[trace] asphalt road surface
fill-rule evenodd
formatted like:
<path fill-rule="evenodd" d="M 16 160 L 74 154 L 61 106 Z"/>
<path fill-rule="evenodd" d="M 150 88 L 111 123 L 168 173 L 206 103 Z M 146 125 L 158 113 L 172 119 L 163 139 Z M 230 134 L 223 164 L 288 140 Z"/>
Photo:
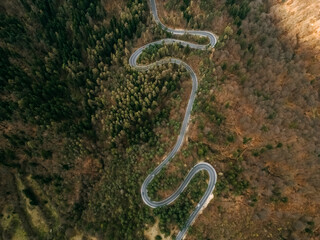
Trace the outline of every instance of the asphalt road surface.
<path fill-rule="evenodd" d="M 200 171 L 206 170 L 209 175 L 209 182 L 205 193 L 196 207 L 189 217 L 183 228 L 176 237 L 177 240 L 180 240 L 184 238 L 190 225 L 191 225 L 204 205 L 205 205 L 214 189 L 217 179 L 217 175 L 215 169 L 210 164 L 203 162 L 198 163 L 193 167 L 177 190 L 169 197 L 161 201 L 153 201 L 149 198 L 147 188 L 155 176 L 166 166 L 179 150 L 183 143 L 190 117 L 192 108 L 196 95 L 198 84 L 197 76 L 190 66 L 181 60 L 174 58 L 167 58 L 148 65 L 138 65 L 137 60 L 143 51 L 145 49 L 151 45 L 160 44 L 172 44 L 176 42 L 184 46 L 189 45 L 190 48 L 205 50 L 209 47 L 214 47 L 216 43 L 216 38 L 212 33 L 205 31 L 174 29 L 168 28 L 162 24 L 158 17 L 155 0 L 150 0 L 151 10 L 155 21 L 165 30 L 173 34 L 178 35 L 188 34 L 206 37 L 211 41 L 208 45 L 203 45 L 195 44 L 180 40 L 168 38 L 153 42 L 143 46 L 138 49 L 130 56 L 129 63 L 130 66 L 142 71 L 145 71 L 154 66 L 166 63 L 171 63 L 183 65 L 190 74 L 192 81 L 192 89 L 183 121 L 178 138 L 174 147 L 168 155 L 164 159 L 146 178 L 141 187 L 141 195 L 145 204 L 153 208 L 165 206 L 175 201 L 187 186 L 193 177 Z"/>

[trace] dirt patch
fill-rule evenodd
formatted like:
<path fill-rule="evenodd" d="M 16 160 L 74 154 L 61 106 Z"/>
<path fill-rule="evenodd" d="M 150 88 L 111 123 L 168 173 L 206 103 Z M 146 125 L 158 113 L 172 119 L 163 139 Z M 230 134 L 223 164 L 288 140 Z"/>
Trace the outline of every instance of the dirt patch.
<path fill-rule="evenodd" d="M 102 0 L 102 5 L 105 9 L 107 13 L 107 15 L 106 20 L 109 21 L 112 17 L 117 15 L 118 13 L 122 12 L 125 7 L 125 2 L 122 0 L 114 1 Z"/>
<path fill-rule="evenodd" d="M 160 235 L 161 236 L 163 240 L 169 240 L 171 239 L 169 235 L 169 237 L 165 237 L 164 234 L 161 233 L 159 227 L 159 220 L 157 219 L 154 225 L 150 226 L 147 230 L 144 231 L 145 237 L 149 240 L 154 240 L 157 235 Z"/>
<path fill-rule="evenodd" d="M 71 240 L 81 240 L 85 238 L 84 237 L 86 238 L 84 239 L 92 240 L 97 240 L 97 238 L 95 237 L 90 236 L 86 235 L 84 236 L 84 234 L 80 233 L 78 234 L 77 235 L 72 237 Z"/>
<path fill-rule="evenodd" d="M 43 216 L 42 215 L 41 211 L 38 206 L 34 206 L 30 204 L 30 200 L 23 194 L 21 194 L 26 204 L 26 210 L 32 221 L 32 223 L 35 227 L 39 229 L 40 232 L 48 232 L 48 226 Z M 17 177 L 17 184 L 18 188 L 22 193 L 25 188 L 25 187 L 20 178 Z"/>

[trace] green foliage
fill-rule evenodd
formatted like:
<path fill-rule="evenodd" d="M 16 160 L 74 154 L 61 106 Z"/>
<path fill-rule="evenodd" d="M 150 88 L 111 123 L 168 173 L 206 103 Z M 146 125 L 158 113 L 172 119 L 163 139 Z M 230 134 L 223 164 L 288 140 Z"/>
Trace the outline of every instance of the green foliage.
<path fill-rule="evenodd" d="M 213 0 L 200 0 L 200 9 L 209 13 L 211 13 L 215 6 L 215 1 Z"/>
<path fill-rule="evenodd" d="M 169 177 L 167 173 L 166 175 L 166 169 L 163 169 L 154 179 L 148 187 L 148 194 L 150 197 L 151 198 L 157 200 L 161 200 L 157 193 L 159 189 L 167 190 L 172 188 L 172 186 L 179 186 L 177 185 L 181 182 L 177 176 L 178 175 L 171 175 Z"/>
<path fill-rule="evenodd" d="M 183 16 L 186 20 L 188 23 L 192 18 L 193 16 L 191 14 L 189 9 L 188 9 L 190 5 L 190 0 L 183 0 L 183 4 L 181 5 L 180 6 L 180 11 L 184 12 L 183 13 Z"/>
<path fill-rule="evenodd" d="M 224 122 L 225 118 L 222 114 L 217 111 L 214 106 L 207 101 L 200 101 L 200 100 L 196 102 L 195 110 L 196 108 L 198 112 L 200 110 L 203 112 L 207 115 L 210 120 L 210 121 L 214 122 L 219 126 Z"/>
<path fill-rule="evenodd" d="M 313 234 L 314 233 L 314 229 L 315 225 L 314 221 L 308 221 L 307 224 L 308 225 L 305 229 L 305 232 L 309 234 Z"/>
<path fill-rule="evenodd" d="M 12 115 L 12 114 L 17 107 L 17 105 L 12 101 L 0 101 L 0 121 L 10 120 Z M 0 78 L 1 80 L 1 76 Z"/>
<path fill-rule="evenodd" d="M 213 143 L 216 143 L 217 142 L 217 138 L 216 137 L 212 132 L 208 132 L 208 134 L 206 136 L 209 141 Z"/>
<path fill-rule="evenodd" d="M 272 112 L 272 113 L 268 115 L 267 119 L 271 119 L 269 120 L 275 119 L 275 118 L 277 114 L 276 112 Z"/>
<path fill-rule="evenodd" d="M 162 237 L 159 235 L 158 234 L 155 238 L 155 240 L 162 240 Z"/>
<path fill-rule="evenodd" d="M 184 224 L 189 216 L 191 211 L 195 207 L 195 203 L 199 202 L 205 190 L 207 185 L 205 181 L 208 175 L 199 173 L 193 178 L 187 188 L 172 205 L 162 207 L 154 209 L 154 212 L 156 216 L 160 217 L 160 221 L 159 225 L 162 232 L 167 235 L 170 235 L 170 226 L 178 224 L 179 228 L 183 228 Z"/>
<path fill-rule="evenodd" d="M 127 169 L 129 159 L 119 154 L 117 160 L 109 163 L 106 175 L 113 177 L 106 180 L 110 184 L 99 189 L 103 194 L 97 193 L 93 190 L 97 180 L 101 178 L 102 168 L 94 174 L 85 174 L 79 178 L 76 174 L 68 172 L 74 167 L 74 160 L 77 156 L 77 163 L 83 164 L 86 159 L 96 159 L 102 165 L 109 160 L 105 156 L 111 156 L 110 149 L 101 151 L 97 143 L 98 137 L 101 144 L 106 138 L 96 120 L 100 115 L 99 107 L 110 108 L 110 101 L 103 102 L 102 94 L 108 94 L 119 86 L 114 82 L 120 80 L 109 77 L 115 73 L 132 75 L 132 71 L 123 66 L 131 39 L 140 35 L 147 16 L 146 12 L 147 6 L 146 1 L 129 1 L 120 16 L 110 18 L 100 0 L 58 1 L 20 0 L 21 4 L 13 0 L 10 4 L 6 2 L 2 4 L 17 7 L 16 11 L 6 11 L 6 7 L 1 5 L 0 24 L 1 54 L 0 63 L 0 121 L 4 121 L 3 126 L 11 126 L 6 129 L 0 150 L 0 162 L 2 166 L 18 168 L 22 175 L 31 175 L 31 179 L 41 186 L 45 194 L 51 197 L 50 201 L 57 207 L 59 219 L 65 219 L 61 224 L 59 233 L 54 227 L 50 237 L 54 239 L 65 239 L 65 228 L 78 226 L 85 231 L 104 234 L 109 239 L 143 239 L 140 231 L 146 222 L 152 222 L 152 218 L 145 207 L 142 211 L 139 190 L 132 186 L 142 181 L 141 177 L 132 173 L 132 169 Z M 42 203 L 31 186 L 22 191 L 34 206 Z M 74 181 L 80 184 L 78 189 L 79 199 L 70 207 L 68 195 L 73 192 Z M 122 160 L 125 171 L 115 178 L 114 171 L 119 165 Z M 162 81 L 166 76 L 170 82 L 167 86 L 169 92 L 175 88 L 168 74 L 156 81 Z M 52 159 L 49 169 L 40 166 L 44 159 Z M 100 205 L 106 201 L 110 212 L 106 212 L 106 216 L 101 216 L 105 209 Z M 122 185 L 126 192 L 123 196 L 116 187 Z M 148 105 L 153 111 L 157 106 L 154 100 Z M 51 164 L 58 171 L 61 177 L 52 173 Z M 157 115 L 163 118 L 168 115 L 164 110 Z M 113 179 L 119 179 L 119 184 L 113 184 Z M 115 196 L 109 202 L 104 197 Z M 154 92 L 145 92 L 147 98 L 150 93 L 153 97 Z M 20 128 L 28 131 L 20 133 Z M 97 219 L 93 224 L 89 219 Z M 154 89 L 146 84 L 148 90 Z"/>
<path fill-rule="evenodd" d="M 183 47 L 180 43 L 176 43 L 168 45 L 166 45 L 164 43 L 160 44 L 157 44 L 148 46 L 146 49 L 144 49 L 138 60 L 139 63 L 146 64 L 152 63 L 161 59 L 165 57 L 173 56 L 176 58 L 182 58 L 186 57 L 182 55 L 182 53 L 187 54 L 189 54 L 191 50 L 190 47 Z"/>
<path fill-rule="evenodd" d="M 129 75 L 127 75 L 123 85 L 113 92 L 112 97 L 113 104 L 106 118 L 106 131 L 111 134 L 113 146 L 115 147 L 121 143 L 125 145 L 137 143 L 140 141 L 149 142 L 147 141 L 155 142 L 155 135 L 152 130 L 156 122 L 161 122 L 161 119 L 166 116 L 165 111 L 158 111 L 157 110 L 157 106 L 161 104 L 161 100 L 168 94 L 175 90 L 181 75 L 181 72 L 176 65 L 169 65 L 170 72 L 178 72 L 172 77 L 170 76 L 169 71 L 165 71 L 159 76 L 155 76 L 153 72 L 141 73 L 133 72 Z M 156 111 L 159 113 L 155 115 Z M 165 68 L 162 65 L 161 68 Z"/>
<path fill-rule="evenodd" d="M 261 149 L 255 149 L 251 151 L 253 156 L 257 157 L 261 155 L 260 154 L 264 153 L 266 150 L 270 150 L 274 148 L 273 147 L 271 144 L 268 144 L 264 147 L 259 148 Z"/>
<path fill-rule="evenodd" d="M 274 148 L 273 147 L 271 144 L 267 144 L 266 147 L 269 151 L 270 150 Z"/>
<path fill-rule="evenodd" d="M 284 145 L 280 142 L 278 143 L 277 143 L 276 147 L 279 148 L 280 148 Z"/>
<path fill-rule="evenodd" d="M 235 136 L 232 134 L 231 134 L 227 136 L 227 141 L 231 143 L 233 143 L 235 140 Z"/>
<path fill-rule="evenodd" d="M 26 197 L 30 199 L 30 204 L 33 205 L 38 205 L 39 203 L 39 199 L 38 201 L 37 197 L 31 188 L 27 188 L 23 190 L 23 194 L 24 193 Z"/>
<path fill-rule="evenodd" d="M 7 108 L 1 106 L 0 110 L 5 111 L 4 117 L 12 112 L 13 106 L 27 122 L 46 126 L 56 122 L 62 123 L 62 128 L 74 129 L 76 133 L 82 131 L 91 131 L 91 115 L 95 109 L 90 103 L 96 96 L 92 93 L 96 86 L 96 78 L 91 70 L 91 66 L 86 66 L 82 63 L 88 61 L 89 56 L 83 54 L 88 48 L 92 48 L 99 44 L 103 45 L 97 53 L 101 59 L 105 59 L 106 64 L 110 63 L 112 54 L 116 51 L 115 46 L 119 39 L 131 38 L 137 29 L 137 23 L 144 19 L 143 13 L 138 15 L 136 6 L 132 11 L 133 18 L 118 19 L 112 18 L 109 28 L 104 27 L 94 28 L 89 21 L 89 17 L 95 20 L 102 20 L 105 14 L 99 1 L 82 1 L 59 2 L 58 3 L 37 1 L 32 4 L 24 2 L 25 9 L 30 11 L 30 22 L 23 23 L 17 18 L 5 15 L 0 17 L 2 28 L 0 34 L 1 39 L 8 43 L 13 43 L 19 46 L 23 45 L 29 53 L 28 60 L 23 63 L 27 66 L 21 66 L 17 63 L 22 56 L 19 50 L 9 50 L 0 48 L 1 56 L 1 85 L 5 91 L 14 93 L 16 101 Z M 50 47 L 35 52 L 29 50 L 30 45 L 37 45 L 30 37 L 36 37 L 38 41 L 42 41 Z M 34 23 L 40 23 L 40 29 L 35 36 L 31 36 L 25 29 L 25 25 Z M 82 104 L 79 104 L 79 99 L 72 99 L 78 90 L 82 88 Z M 70 126 L 75 124 L 74 118 L 79 118 L 77 126 Z M 19 60 L 14 62 L 8 58 Z M 64 9 L 68 9 L 67 13 Z"/>
<path fill-rule="evenodd" d="M 243 172 L 243 168 L 241 166 L 241 160 L 237 160 L 235 161 L 230 161 L 229 164 L 228 169 L 224 172 L 222 177 L 220 177 L 218 183 L 217 181 L 216 190 L 218 195 L 222 194 L 228 190 L 232 192 L 232 193 L 236 195 L 240 195 L 244 193 L 244 191 L 248 188 L 249 184 L 248 180 L 243 179 L 243 177 L 241 173 Z"/>
<path fill-rule="evenodd" d="M 250 138 L 244 137 L 243 140 L 243 144 L 246 144 L 248 143 L 253 139 L 249 137 Z"/>
<path fill-rule="evenodd" d="M 41 152 L 41 156 L 45 159 L 49 159 L 52 158 L 52 151 L 50 150 L 42 150 Z"/>
<path fill-rule="evenodd" d="M 0 30 L 0 39 L 8 43 L 18 43 L 27 42 L 27 38 L 25 29 L 22 23 L 17 18 L 0 13 L 0 25 L 3 26 Z"/>
<path fill-rule="evenodd" d="M 287 203 L 288 202 L 288 198 L 285 196 L 283 196 L 281 192 L 279 187 L 275 187 L 272 191 L 273 195 L 271 196 L 270 200 L 274 202 L 279 202 L 279 201 L 283 203 Z"/>
<path fill-rule="evenodd" d="M 270 129 L 265 125 L 263 125 L 260 130 L 264 132 L 266 132 Z"/>
<path fill-rule="evenodd" d="M 190 0 L 182 0 L 184 1 L 176 0 L 170 0 L 165 4 L 166 9 L 171 10 L 176 9 L 178 5 L 179 6 L 179 10 L 183 13 L 184 20 L 185 19 L 188 24 L 193 17 L 191 13 L 189 8 L 190 6 Z"/>
<path fill-rule="evenodd" d="M 234 20 L 234 25 L 235 23 L 238 27 L 239 26 L 241 25 L 241 21 L 245 19 L 248 14 L 250 10 L 249 3 L 251 2 L 247 0 L 242 0 L 238 1 L 234 0 L 226 0 L 226 6 L 228 7 L 228 11 L 231 16 L 232 16 Z"/>
<path fill-rule="evenodd" d="M 141 156 L 138 155 L 139 151 L 139 146 L 137 145 L 132 147 L 129 155 L 119 154 L 110 162 L 107 170 L 107 174 L 104 174 L 99 190 L 94 193 L 88 205 L 88 209 L 83 214 L 81 223 L 83 228 L 87 231 L 92 232 L 101 232 L 106 239 L 143 239 L 143 231 L 145 224 L 154 224 L 154 219 L 150 213 L 150 208 L 144 205 L 141 200 L 140 189 L 140 184 L 136 183 L 142 183 L 145 177 L 145 171 L 136 169 L 134 168 L 143 169 L 140 163 Z M 101 225 L 96 223 L 98 222 L 103 224 Z"/>
<path fill-rule="evenodd" d="M 201 144 L 197 144 L 197 153 L 199 157 L 205 157 L 207 155 L 208 151 L 209 150 L 207 145 L 203 144 L 199 143 Z"/>
<path fill-rule="evenodd" d="M 253 193 L 250 197 L 249 201 L 250 199 L 250 201 L 249 205 L 253 207 L 256 203 L 258 200 L 258 194 L 257 193 Z"/>
<path fill-rule="evenodd" d="M 221 67 L 224 72 L 227 68 L 227 63 L 224 62 L 221 66 Z"/>
<path fill-rule="evenodd" d="M 15 152 L 9 149 L 0 149 L 0 162 L 11 165 L 10 162 L 15 159 L 16 159 L 16 155 Z"/>

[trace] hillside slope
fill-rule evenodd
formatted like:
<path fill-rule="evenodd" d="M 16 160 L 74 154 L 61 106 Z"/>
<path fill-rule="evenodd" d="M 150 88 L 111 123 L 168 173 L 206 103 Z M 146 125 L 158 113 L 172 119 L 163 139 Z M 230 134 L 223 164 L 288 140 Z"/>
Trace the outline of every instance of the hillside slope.
<path fill-rule="evenodd" d="M 276 20 L 276 24 L 282 33 L 283 37 L 295 47 L 297 53 L 303 56 L 307 62 L 308 68 L 312 74 L 320 74 L 320 66 L 319 68 L 320 56 L 320 2 L 315 0 L 296 1 L 292 0 L 284 1 L 275 1 L 271 1 L 270 15 Z"/>

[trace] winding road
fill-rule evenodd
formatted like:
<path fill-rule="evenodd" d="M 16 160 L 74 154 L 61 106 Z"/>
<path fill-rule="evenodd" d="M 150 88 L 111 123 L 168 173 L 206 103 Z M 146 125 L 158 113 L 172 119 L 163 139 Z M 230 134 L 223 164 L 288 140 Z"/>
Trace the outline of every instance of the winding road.
<path fill-rule="evenodd" d="M 164 30 L 176 35 L 188 34 L 197 36 L 206 37 L 210 40 L 210 44 L 204 45 L 195 44 L 180 40 L 168 38 L 153 42 L 143 46 L 138 49 L 130 56 L 129 63 L 130 66 L 142 71 L 145 71 L 154 66 L 166 63 L 172 63 L 182 65 L 185 67 L 190 74 L 192 79 L 192 89 L 183 121 L 178 138 L 174 147 L 168 155 L 164 159 L 146 178 L 141 187 L 141 195 L 145 204 L 153 208 L 165 206 L 175 201 L 187 186 L 193 177 L 200 171 L 204 170 L 208 172 L 209 176 L 209 182 L 205 193 L 181 230 L 176 237 L 177 240 L 180 240 L 184 238 L 190 225 L 191 225 L 201 210 L 208 202 L 213 191 L 217 180 L 217 175 L 215 169 L 210 164 L 203 162 L 198 163 L 192 168 L 183 182 L 173 194 L 167 198 L 161 201 L 153 201 L 149 198 L 147 188 L 155 176 L 166 166 L 179 150 L 183 143 L 191 113 L 192 108 L 196 95 L 198 84 L 197 76 L 190 66 L 181 60 L 174 58 L 167 58 L 148 65 L 138 65 L 137 60 L 144 49 L 151 45 L 160 44 L 171 44 L 176 42 L 185 46 L 189 45 L 190 48 L 205 50 L 209 47 L 214 47 L 216 43 L 216 38 L 212 33 L 205 31 L 185 30 L 168 28 L 163 24 L 161 22 L 158 16 L 155 0 L 150 0 L 151 9 L 154 19 Z"/>

